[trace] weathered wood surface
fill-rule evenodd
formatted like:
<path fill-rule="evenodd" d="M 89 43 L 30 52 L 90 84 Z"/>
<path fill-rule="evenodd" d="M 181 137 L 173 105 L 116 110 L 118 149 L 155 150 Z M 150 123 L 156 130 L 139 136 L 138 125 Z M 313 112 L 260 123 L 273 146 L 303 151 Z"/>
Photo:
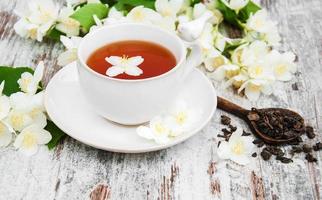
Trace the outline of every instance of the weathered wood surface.
<path fill-rule="evenodd" d="M 321 153 L 313 153 L 318 159 L 318 165 L 307 163 L 301 155 L 293 164 L 286 165 L 275 161 L 265 162 L 258 158 L 250 166 L 242 167 L 228 161 L 218 162 L 216 155 L 216 135 L 221 128 L 218 118 L 223 112 L 217 111 L 209 125 L 197 135 L 185 142 L 166 150 L 144 154 L 120 154 L 107 152 L 95 149 L 68 138 L 54 151 L 49 152 L 44 146 L 36 156 L 29 158 L 19 154 L 11 148 L 0 149 L 0 199 L 6 200 L 27 199 L 35 200 L 52 199 L 62 200 L 69 199 L 104 199 L 129 200 L 158 199 L 162 200 L 175 199 L 192 200 L 211 199 L 259 199 L 282 199 L 297 200 L 322 199 L 322 160 Z M 283 44 L 282 49 L 292 49 L 299 56 L 299 74 L 290 82 L 281 86 L 282 91 L 268 98 L 261 98 L 254 106 L 279 106 L 291 108 L 300 112 L 320 134 L 316 140 L 321 140 L 322 126 L 322 0 L 263 0 L 262 4 L 267 8 L 274 19 L 278 20 L 280 30 L 283 36 Z M 60 68 L 56 64 L 57 55 L 63 50 L 62 46 L 53 42 L 39 43 L 17 37 L 12 28 L 17 18 L 13 12 L 14 8 L 23 8 L 27 1 L 19 0 L 0 0 L 0 65 L 33 66 L 40 60 L 44 60 L 47 66 L 45 82 Z M 219 89 L 218 93 L 246 107 L 252 106 L 247 100 L 233 95 L 233 93 Z"/>

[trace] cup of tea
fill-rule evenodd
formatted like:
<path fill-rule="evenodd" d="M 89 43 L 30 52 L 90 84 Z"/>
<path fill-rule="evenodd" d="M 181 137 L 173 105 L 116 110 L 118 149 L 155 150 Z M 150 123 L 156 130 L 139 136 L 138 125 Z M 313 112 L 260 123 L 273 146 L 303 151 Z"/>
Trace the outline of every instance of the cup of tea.
<path fill-rule="evenodd" d="M 191 50 L 188 56 L 186 45 L 177 35 L 153 26 L 140 24 L 118 24 L 100 28 L 86 35 L 82 40 L 78 50 L 78 62 L 77 66 L 79 75 L 79 80 L 83 94 L 96 113 L 109 120 L 120 124 L 129 125 L 137 125 L 148 121 L 155 116 L 169 107 L 179 93 L 180 87 L 184 87 L 183 80 L 200 61 L 201 57 L 201 48 L 197 45 L 191 45 Z M 114 66 L 105 59 L 115 57 L 126 59 L 134 57 L 144 59 L 139 66 L 141 73 L 120 73 L 115 76 L 110 76 L 107 72 L 109 68 Z M 120 66 L 123 62 L 116 64 Z"/>

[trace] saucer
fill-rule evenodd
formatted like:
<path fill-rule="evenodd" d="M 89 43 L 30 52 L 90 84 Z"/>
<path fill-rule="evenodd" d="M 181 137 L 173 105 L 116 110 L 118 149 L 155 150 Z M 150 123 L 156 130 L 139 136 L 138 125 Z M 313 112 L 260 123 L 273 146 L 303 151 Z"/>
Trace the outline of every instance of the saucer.
<path fill-rule="evenodd" d="M 48 114 L 51 119 L 60 129 L 73 138 L 83 143 L 96 148 L 113 152 L 132 153 L 137 153 L 154 151 L 167 148 L 184 141 L 199 132 L 211 119 L 216 109 L 217 101 L 216 92 L 208 78 L 198 69 L 194 69 L 188 76 L 181 92 L 177 98 L 185 100 L 188 105 L 192 105 L 201 111 L 202 114 L 197 122 L 190 132 L 185 133 L 175 138 L 168 143 L 164 144 L 158 144 L 153 141 L 142 138 L 137 135 L 136 130 L 137 126 L 125 126 L 111 122 L 105 119 L 93 112 L 90 106 L 82 95 L 78 79 L 78 73 L 76 63 L 73 63 L 66 66 L 56 73 L 47 86 L 45 93 L 45 106 Z"/>

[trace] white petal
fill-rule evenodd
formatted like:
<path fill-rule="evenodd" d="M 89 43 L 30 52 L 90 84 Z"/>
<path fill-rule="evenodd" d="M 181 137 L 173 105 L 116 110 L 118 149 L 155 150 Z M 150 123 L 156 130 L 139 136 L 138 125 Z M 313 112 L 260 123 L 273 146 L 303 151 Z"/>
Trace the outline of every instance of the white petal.
<path fill-rule="evenodd" d="M 77 60 L 77 53 L 76 49 L 71 49 L 69 50 L 68 50 L 62 53 L 58 56 L 58 60 L 57 64 L 60 66 L 65 66 Z"/>
<path fill-rule="evenodd" d="M 206 8 L 205 4 L 201 3 L 197 3 L 199 4 L 195 4 L 193 10 L 193 18 L 195 18 L 195 19 L 200 17 L 201 15 L 205 13 L 207 9 Z"/>
<path fill-rule="evenodd" d="M 24 135 L 20 133 L 20 135 L 19 133 L 15 140 L 13 144 L 13 146 L 17 149 L 21 147 L 24 137 Z"/>
<path fill-rule="evenodd" d="M 234 10 L 239 10 L 245 6 L 246 6 L 246 5 L 248 2 L 248 0 L 230 0 L 229 5 L 230 8 Z"/>
<path fill-rule="evenodd" d="M 210 74 L 210 77 L 217 81 L 221 81 L 224 80 L 225 76 L 225 68 L 222 66 L 221 66 L 217 68 L 214 72 Z"/>
<path fill-rule="evenodd" d="M 253 153 L 254 150 L 256 146 L 253 144 L 253 137 L 249 136 L 242 136 L 242 137 L 244 144 L 244 145 L 246 149 L 245 155 L 251 155 L 249 154 Z"/>
<path fill-rule="evenodd" d="M 294 53 L 292 52 L 285 52 L 283 55 L 283 56 L 285 59 L 287 61 L 291 63 L 295 60 L 296 57 Z"/>
<path fill-rule="evenodd" d="M 15 92 L 17 93 L 13 93 L 10 97 L 10 104 L 13 109 L 26 112 L 30 111 L 32 102 L 32 96 L 26 93 L 22 92 Z"/>
<path fill-rule="evenodd" d="M 45 23 L 47 24 L 43 24 L 38 28 L 37 35 L 37 41 L 41 42 L 43 38 L 46 34 L 48 30 L 52 27 L 55 21 L 53 19 L 52 21 Z"/>
<path fill-rule="evenodd" d="M 68 36 L 78 36 L 80 31 L 80 23 L 78 21 L 71 18 L 68 18 L 61 22 L 57 24 L 56 24 L 55 28 L 60 31 L 64 33 Z"/>
<path fill-rule="evenodd" d="M 22 145 L 21 145 L 19 149 L 18 150 L 18 151 L 27 156 L 31 156 L 37 153 L 38 151 L 38 145 L 34 145 L 30 147 L 26 147 Z"/>
<path fill-rule="evenodd" d="M 65 19 L 70 17 L 74 12 L 73 8 L 71 7 L 73 6 L 67 6 L 62 8 L 61 9 L 59 15 L 58 20 L 61 21 Z"/>
<path fill-rule="evenodd" d="M 31 124 L 33 120 L 32 119 L 27 113 L 15 110 L 11 110 L 7 118 L 6 119 L 7 123 L 15 130 L 18 131 L 22 131 L 23 129 Z"/>
<path fill-rule="evenodd" d="M 39 112 L 33 116 L 32 117 L 33 122 L 32 122 L 33 124 L 39 126 L 37 127 L 44 128 L 47 124 L 47 119 L 45 114 L 41 112 Z"/>
<path fill-rule="evenodd" d="M 292 78 L 292 74 L 290 72 L 286 72 L 280 75 L 276 76 L 276 79 L 282 81 L 290 81 Z"/>
<path fill-rule="evenodd" d="M 93 18 L 97 26 L 103 26 L 103 25 L 101 21 L 97 16 L 97 14 L 96 16 L 94 13 Z"/>
<path fill-rule="evenodd" d="M 112 65 L 116 66 L 121 64 L 122 58 L 123 57 L 115 56 L 109 56 L 111 57 L 106 57 L 105 60 Z"/>
<path fill-rule="evenodd" d="M 0 96 L 0 120 L 4 119 L 9 113 L 11 107 L 10 105 L 10 101 L 8 97 L 6 96 Z"/>
<path fill-rule="evenodd" d="M 4 147 L 9 145 L 12 139 L 12 134 L 10 130 L 9 129 L 6 124 L 0 121 L 0 147 Z"/>
<path fill-rule="evenodd" d="M 154 139 L 156 143 L 161 144 L 165 144 L 169 142 L 170 140 L 170 138 L 166 135 L 161 135 L 154 138 Z"/>
<path fill-rule="evenodd" d="M 39 83 L 41 80 L 43 76 L 44 70 L 44 62 L 42 61 L 41 60 L 38 64 L 34 73 L 34 78 L 36 83 Z"/>
<path fill-rule="evenodd" d="M 125 73 L 132 76 L 138 76 L 142 74 L 143 72 L 139 67 L 133 66 L 128 66 L 127 68 L 126 66 Z"/>
<path fill-rule="evenodd" d="M 32 96 L 32 108 L 38 108 L 39 110 L 43 112 L 45 111 L 44 100 L 44 92 L 42 91 L 38 93 L 37 94 Z"/>
<path fill-rule="evenodd" d="M 2 96 L 4 88 L 5 82 L 6 81 L 2 81 L 0 85 L 0 96 Z"/>
<path fill-rule="evenodd" d="M 227 142 L 225 141 L 221 141 L 221 142 L 217 150 L 217 152 L 218 156 L 222 159 L 229 159 L 231 155 L 230 148 Z"/>
<path fill-rule="evenodd" d="M 245 90 L 245 94 L 249 100 L 254 101 L 258 100 L 258 99 L 260 95 L 260 90 L 254 90 L 252 89 L 248 86 L 246 86 Z"/>
<path fill-rule="evenodd" d="M 236 155 L 232 154 L 230 158 L 231 160 L 241 165 L 245 165 L 249 163 L 250 161 L 249 156 L 245 155 Z"/>
<path fill-rule="evenodd" d="M 155 3 L 155 8 L 157 12 L 162 13 L 165 8 L 167 7 L 168 1 L 169 0 L 156 0 Z"/>
<path fill-rule="evenodd" d="M 261 88 L 261 92 L 266 95 L 268 95 L 272 94 L 273 90 L 270 84 L 263 84 Z"/>
<path fill-rule="evenodd" d="M 23 18 L 19 20 L 14 24 L 14 29 L 16 33 L 20 36 L 24 38 L 28 37 L 28 31 L 27 27 L 28 25 L 28 21 L 25 19 Z"/>
<path fill-rule="evenodd" d="M 128 59 L 127 65 L 132 66 L 137 66 L 141 64 L 141 62 L 142 64 L 144 60 L 142 56 L 134 56 L 136 57 L 132 57 Z"/>
<path fill-rule="evenodd" d="M 71 39 L 67 37 L 62 35 L 61 37 L 60 35 L 60 40 L 64 46 L 68 49 L 72 49 L 75 48 L 75 47 Z"/>
<path fill-rule="evenodd" d="M 112 7 L 109 11 L 108 18 L 120 19 L 124 17 L 123 12 L 118 11 L 115 7 Z"/>
<path fill-rule="evenodd" d="M 46 130 L 42 129 L 42 131 L 41 129 L 38 135 L 38 139 L 37 137 L 38 141 L 38 144 L 46 144 L 51 141 L 52 137 L 50 133 L 51 132 L 49 132 Z"/>
<path fill-rule="evenodd" d="M 124 68 L 117 66 L 113 66 L 109 68 L 108 68 L 106 72 L 106 75 L 112 77 L 116 76 L 120 74 L 124 73 L 125 69 L 124 71 Z"/>
<path fill-rule="evenodd" d="M 177 14 L 179 12 L 183 5 L 184 1 L 182 0 L 170 0 L 169 3 L 171 7 L 175 14 Z"/>
<path fill-rule="evenodd" d="M 243 89 L 246 88 L 247 85 L 249 84 L 250 80 L 246 81 L 240 86 L 240 87 L 237 92 L 239 93 L 242 92 Z"/>
<path fill-rule="evenodd" d="M 162 19 L 161 15 L 153 10 L 148 8 L 144 8 L 144 6 L 138 6 L 134 8 L 128 13 L 128 14 L 126 18 L 130 21 L 140 23 L 146 23 L 151 24 L 156 23 L 160 20 Z"/>
<path fill-rule="evenodd" d="M 171 32 L 175 32 L 176 25 L 175 24 L 176 20 L 175 22 L 175 18 L 169 17 L 165 17 L 161 19 L 157 25 L 161 28 L 163 28 L 163 29 Z"/>
<path fill-rule="evenodd" d="M 136 130 L 137 134 L 142 137 L 148 139 L 154 139 L 153 133 L 152 133 L 151 129 L 145 126 L 139 126 Z"/>
<path fill-rule="evenodd" d="M 239 140 L 242 136 L 243 130 L 242 128 L 238 127 L 236 131 L 232 134 L 229 140 L 229 143 Z"/>

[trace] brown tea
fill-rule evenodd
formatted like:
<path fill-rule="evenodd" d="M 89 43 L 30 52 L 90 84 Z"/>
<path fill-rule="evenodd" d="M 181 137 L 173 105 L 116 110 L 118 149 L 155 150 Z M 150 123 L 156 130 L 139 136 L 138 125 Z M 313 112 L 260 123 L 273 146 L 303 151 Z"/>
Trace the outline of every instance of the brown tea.
<path fill-rule="evenodd" d="M 144 59 L 142 63 L 137 66 L 144 72 L 138 76 L 129 75 L 126 73 L 122 73 L 113 77 L 113 78 L 126 79 L 141 79 L 153 77 L 163 74 L 167 72 L 176 66 L 176 60 L 173 54 L 169 50 L 162 46 L 155 43 L 143 41 L 133 40 L 129 40 L 127 41 L 123 41 L 111 43 L 104 46 L 98 49 L 91 55 L 87 61 L 87 65 L 92 69 L 97 72 L 103 75 L 106 75 L 106 72 L 112 65 L 104 59 L 111 56 L 116 56 L 124 58 L 129 58 L 137 56 L 140 56 Z"/>

